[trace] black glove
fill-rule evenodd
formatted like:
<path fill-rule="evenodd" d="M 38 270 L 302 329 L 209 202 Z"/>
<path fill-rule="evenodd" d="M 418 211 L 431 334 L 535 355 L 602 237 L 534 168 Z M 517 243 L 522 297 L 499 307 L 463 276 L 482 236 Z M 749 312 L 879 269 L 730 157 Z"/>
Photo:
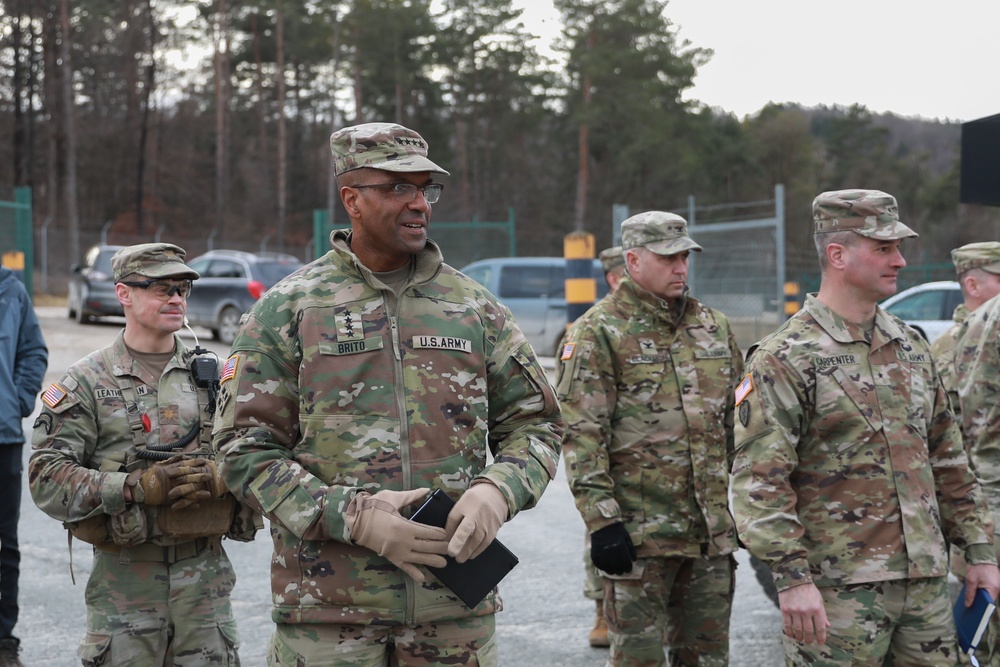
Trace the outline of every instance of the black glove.
<path fill-rule="evenodd" d="M 637 554 L 635 547 L 623 523 L 618 522 L 598 530 L 591 534 L 591 560 L 597 568 L 611 575 L 621 575 L 632 571 L 632 563 L 636 560 Z"/>

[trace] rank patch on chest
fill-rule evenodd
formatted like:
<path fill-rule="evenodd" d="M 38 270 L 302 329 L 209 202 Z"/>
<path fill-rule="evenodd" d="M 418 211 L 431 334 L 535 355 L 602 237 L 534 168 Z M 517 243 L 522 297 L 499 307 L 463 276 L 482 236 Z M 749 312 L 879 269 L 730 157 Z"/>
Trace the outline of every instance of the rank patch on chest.
<path fill-rule="evenodd" d="M 735 389 L 735 405 L 740 405 L 747 396 L 752 392 L 753 388 L 752 376 L 748 374 Z"/>
<path fill-rule="evenodd" d="M 51 408 L 55 407 L 67 396 L 67 392 L 57 383 L 53 383 L 41 396 L 42 400 Z"/>
<path fill-rule="evenodd" d="M 337 341 L 345 341 L 362 340 L 364 337 L 363 324 L 360 310 L 346 309 L 336 313 Z"/>
<path fill-rule="evenodd" d="M 430 336 L 418 335 L 413 337 L 412 342 L 413 349 L 440 349 L 467 353 L 471 353 L 471 341 L 466 339 L 444 336 Z"/>

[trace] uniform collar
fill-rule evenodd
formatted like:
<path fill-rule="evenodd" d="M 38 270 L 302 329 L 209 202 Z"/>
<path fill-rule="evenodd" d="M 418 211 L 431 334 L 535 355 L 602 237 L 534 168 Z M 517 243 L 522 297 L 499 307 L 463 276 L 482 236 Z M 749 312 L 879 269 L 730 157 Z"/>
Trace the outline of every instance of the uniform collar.
<path fill-rule="evenodd" d="M 869 337 L 866 331 L 860 326 L 845 320 L 819 300 L 816 293 L 809 293 L 806 298 L 804 309 L 815 319 L 817 323 L 831 338 L 840 343 L 869 342 Z M 879 306 L 876 306 L 875 320 L 870 342 L 873 349 L 878 347 L 892 340 L 907 340 L 907 336 L 901 328 L 899 322 Z"/>
<path fill-rule="evenodd" d="M 386 287 L 375 278 L 372 271 L 368 267 L 364 266 L 351 249 L 350 244 L 352 234 L 351 230 L 341 229 L 333 232 L 330 238 L 333 251 L 339 258 L 343 266 L 352 266 L 361 277 L 370 285 L 374 287 Z M 443 263 L 443 256 L 438 245 L 429 238 L 423 249 L 415 255 L 416 265 L 409 284 L 419 284 L 428 282 L 436 276 Z"/>

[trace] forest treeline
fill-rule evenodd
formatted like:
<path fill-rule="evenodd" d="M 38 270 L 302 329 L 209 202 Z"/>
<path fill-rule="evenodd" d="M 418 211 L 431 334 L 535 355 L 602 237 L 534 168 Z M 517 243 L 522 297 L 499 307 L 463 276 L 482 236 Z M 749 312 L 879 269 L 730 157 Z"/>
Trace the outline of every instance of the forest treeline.
<path fill-rule="evenodd" d="M 1000 217 L 995 209 L 958 204 L 960 124 L 874 114 L 864 107 L 807 108 L 774 103 L 745 118 L 689 98 L 695 74 L 713 56 L 709 45 L 689 44 L 671 21 L 670 3 L 660 0 L 555 0 L 564 25 L 552 59 L 535 48 L 534 32 L 507 0 L 4 0 L 0 23 L 0 187 L 32 186 L 36 224 L 44 220 L 64 242 L 66 258 L 79 257 L 82 242 L 103 230 L 111 241 L 146 240 L 159 231 L 183 237 L 210 235 L 216 248 L 270 239 L 269 248 L 302 247 L 311 238 L 313 211 L 336 203 L 329 165 L 328 137 L 333 129 L 358 122 L 395 121 L 416 129 L 430 142 L 432 158 L 452 171 L 433 221 L 504 220 L 514 209 L 521 254 L 561 254 L 564 234 L 579 229 L 595 233 L 599 249 L 611 242 L 611 205 L 627 204 L 632 211 L 683 208 L 690 194 L 706 205 L 771 198 L 776 183 L 785 185 L 789 273 L 814 266 L 808 208 L 816 192 L 847 187 L 879 188 L 897 195 L 904 220 L 922 235 L 907 251 L 912 262 L 946 262 L 950 249 L 965 242 L 1000 238 Z"/>

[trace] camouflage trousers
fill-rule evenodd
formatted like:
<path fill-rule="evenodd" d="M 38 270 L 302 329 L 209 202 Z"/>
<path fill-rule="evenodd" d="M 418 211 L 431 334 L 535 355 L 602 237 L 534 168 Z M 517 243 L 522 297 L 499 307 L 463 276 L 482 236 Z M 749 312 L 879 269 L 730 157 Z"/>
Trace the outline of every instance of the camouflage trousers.
<path fill-rule="evenodd" d="M 489 615 L 458 620 L 407 626 L 395 626 L 343 624 L 277 624 L 268 651 L 268 666 L 273 667 L 452 667 L 456 665 L 495 667 L 499 665 L 495 633 L 495 615 Z"/>
<path fill-rule="evenodd" d="M 122 563 L 118 554 L 95 551 L 94 566 L 86 587 L 87 633 L 77 652 L 84 666 L 145 667 L 202 667 L 208 665 L 239 667 L 238 638 L 229 596 L 235 584 L 235 572 L 220 545 L 192 557 L 169 564 L 162 562 L 138 562 Z"/>
<path fill-rule="evenodd" d="M 875 582 L 837 587 L 820 587 L 829 623 L 828 636 L 825 645 L 800 643 L 784 634 L 783 639 L 787 665 L 822 667 L 871 666 L 952 666 L 958 664 L 958 648 L 946 577 Z"/>
<path fill-rule="evenodd" d="M 605 578 L 605 613 L 608 623 L 611 647 L 607 665 L 611 667 L 689 667 L 698 666 L 721 667 L 729 664 L 729 626 L 735 582 L 735 559 L 728 555 L 714 558 L 701 557 L 697 558 L 670 557 L 638 559 L 629 575 Z M 664 653 L 664 636 L 667 640 L 669 663 Z"/>

